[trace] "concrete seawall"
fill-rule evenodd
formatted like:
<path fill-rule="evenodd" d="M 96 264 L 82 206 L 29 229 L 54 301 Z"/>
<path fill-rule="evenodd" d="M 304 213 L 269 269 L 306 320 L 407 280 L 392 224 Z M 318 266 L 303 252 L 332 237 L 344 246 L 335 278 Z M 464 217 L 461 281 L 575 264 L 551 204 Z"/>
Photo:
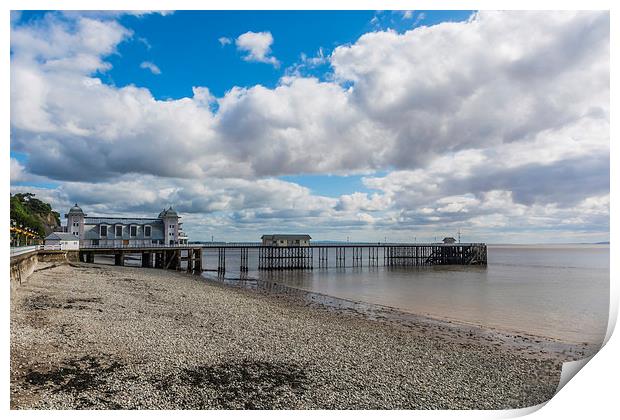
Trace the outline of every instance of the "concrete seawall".
<path fill-rule="evenodd" d="M 35 250 L 31 252 L 12 257 L 10 263 L 10 272 L 11 292 L 13 292 L 15 288 L 21 285 L 34 271 L 38 262 L 38 251 Z"/>
<path fill-rule="evenodd" d="M 78 251 L 58 251 L 32 250 L 34 251 L 11 257 L 10 264 L 10 273 L 11 291 L 25 282 L 27 279 L 37 268 L 38 263 L 42 262 L 53 263 L 77 262 L 79 259 Z"/>

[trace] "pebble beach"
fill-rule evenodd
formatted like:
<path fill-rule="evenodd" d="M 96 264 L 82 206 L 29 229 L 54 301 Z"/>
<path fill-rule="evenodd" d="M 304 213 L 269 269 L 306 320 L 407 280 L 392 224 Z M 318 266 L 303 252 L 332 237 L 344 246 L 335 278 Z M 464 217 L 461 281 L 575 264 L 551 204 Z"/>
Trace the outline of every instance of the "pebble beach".
<path fill-rule="evenodd" d="M 342 311 L 309 304 L 297 298 L 226 286 L 183 272 L 89 264 L 61 264 L 40 267 L 11 295 L 11 409 L 506 409 L 533 406 L 551 399 L 557 388 L 565 354 L 507 342 L 482 329 L 426 322 L 401 322 L 372 319 L 353 311 Z"/>

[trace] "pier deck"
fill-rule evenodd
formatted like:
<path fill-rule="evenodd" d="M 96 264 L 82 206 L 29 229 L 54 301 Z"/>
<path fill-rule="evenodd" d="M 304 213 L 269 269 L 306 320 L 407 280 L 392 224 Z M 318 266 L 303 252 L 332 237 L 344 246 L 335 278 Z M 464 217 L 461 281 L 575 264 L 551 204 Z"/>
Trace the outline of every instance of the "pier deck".
<path fill-rule="evenodd" d="M 190 272 L 198 272 L 207 269 L 202 253 L 217 253 L 217 272 L 226 273 L 227 262 L 233 260 L 238 263 L 240 272 L 247 272 L 250 268 L 250 249 L 257 259 L 255 267 L 259 270 L 287 270 L 294 269 L 309 270 L 316 268 L 339 267 L 376 267 L 380 265 L 391 267 L 446 265 L 487 265 L 487 248 L 485 243 L 440 244 L 436 243 L 380 243 L 314 244 L 307 246 L 266 246 L 256 243 L 228 243 L 165 247 L 131 247 L 113 248 L 97 247 L 80 249 L 80 261 L 94 263 L 94 255 L 114 255 L 116 265 L 124 265 L 125 257 L 130 254 L 141 254 L 143 267 L 183 270 Z"/>

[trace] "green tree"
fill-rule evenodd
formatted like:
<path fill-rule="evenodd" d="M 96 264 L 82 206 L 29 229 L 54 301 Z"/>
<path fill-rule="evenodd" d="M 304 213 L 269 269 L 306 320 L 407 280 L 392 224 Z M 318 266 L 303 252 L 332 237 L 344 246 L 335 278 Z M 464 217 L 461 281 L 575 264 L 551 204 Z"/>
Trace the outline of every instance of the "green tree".
<path fill-rule="evenodd" d="M 51 205 L 35 198 L 35 194 L 29 193 L 18 193 L 10 196 L 10 216 L 19 226 L 20 224 L 33 230 L 41 237 L 45 236 L 45 225 L 43 221 L 49 219 L 50 214 L 58 227 L 60 224 L 60 214 L 52 210 Z"/>

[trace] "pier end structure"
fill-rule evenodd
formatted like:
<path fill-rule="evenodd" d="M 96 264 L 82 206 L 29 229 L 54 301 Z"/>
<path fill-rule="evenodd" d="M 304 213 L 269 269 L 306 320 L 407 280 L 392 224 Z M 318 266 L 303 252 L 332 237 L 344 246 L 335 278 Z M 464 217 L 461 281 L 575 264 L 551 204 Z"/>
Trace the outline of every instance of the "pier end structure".
<path fill-rule="evenodd" d="M 334 267 L 338 268 L 353 267 L 377 267 L 381 265 L 391 267 L 446 265 L 472 265 L 487 266 L 487 248 L 485 243 L 434 243 L 430 244 L 386 243 L 371 244 L 367 243 L 349 244 L 314 244 L 303 246 L 266 245 L 255 243 L 230 243 L 228 244 L 206 245 L 204 249 L 217 252 L 217 273 L 225 273 L 227 269 L 227 256 L 240 256 L 240 272 L 248 272 L 249 250 L 254 250 L 257 255 L 257 270 L 312 270 L 316 267 L 321 268 Z"/>

